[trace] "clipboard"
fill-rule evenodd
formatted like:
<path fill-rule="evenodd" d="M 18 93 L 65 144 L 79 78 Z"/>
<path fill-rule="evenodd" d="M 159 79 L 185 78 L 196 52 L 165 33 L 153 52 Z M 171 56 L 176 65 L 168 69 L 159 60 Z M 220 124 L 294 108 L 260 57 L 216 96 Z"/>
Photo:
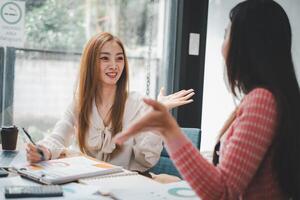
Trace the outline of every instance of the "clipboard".
<path fill-rule="evenodd" d="M 106 175 L 120 172 L 124 171 L 122 167 L 114 165 L 108 163 L 83 156 L 77 156 L 75 157 L 59 159 L 44 161 L 26 166 L 16 169 L 19 174 L 23 177 L 40 183 L 48 185 L 55 184 L 61 184 L 70 182 L 75 181 L 81 178 L 86 178 L 96 176 Z"/>

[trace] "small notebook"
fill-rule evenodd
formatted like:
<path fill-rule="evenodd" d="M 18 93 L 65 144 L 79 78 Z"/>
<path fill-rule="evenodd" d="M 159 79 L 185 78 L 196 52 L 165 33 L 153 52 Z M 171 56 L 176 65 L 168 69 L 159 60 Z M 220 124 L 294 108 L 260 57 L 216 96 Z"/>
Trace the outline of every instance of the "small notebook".
<path fill-rule="evenodd" d="M 49 160 L 26 166 L 17 168 L 18 173 L 22 176 L 44 184 L 60 184 L 69 182 L 77 180 L 81 178 L 85 178 L 95 176 L 106 175 L 121 172 L 123 171 L 122 167 L 113 165 L 105 162 L 96 160 L 89 157 L 83 156 L 79 156 L 75 157 L 67 158 L 53 160 Z"/>

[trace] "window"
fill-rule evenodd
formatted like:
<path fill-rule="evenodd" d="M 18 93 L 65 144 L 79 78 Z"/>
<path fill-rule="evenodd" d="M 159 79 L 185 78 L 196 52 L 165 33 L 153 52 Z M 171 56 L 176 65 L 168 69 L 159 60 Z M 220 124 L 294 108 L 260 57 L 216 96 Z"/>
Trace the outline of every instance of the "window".
<path fill-rule="evenodd" d="M 4 115 L 13 120 L 1 120 L 5 123 L 13 123 L 19 126 L 26 126 L 36 139 L 41 139 L 43 133 L 49 133 L 71 101 L 75 87 L 82 49 L 89 38 L 96 33 L 103 31 L 111 32 L 122 40 L 125 46 L 129 60 L 130 82 L 130 90 L 139 92 L 146 95 L 147 87 L 149 85 L 149 95 L 154 98 L 157 93 L 158 81 L 166 78 L 158 73 L 162 58 L 165 9 L 165 2 L 161 0 L 150 1 L 146 0 L 134 0 L 130 1 L 120 0 L 90 0 L 86 1 L 76 0 L 65 1 L 55 0 L 27 0 L 25 21 L 26 33 L 26 42 L 24 48 L 13 49 L 9 52 L 13 65 L 13 79 L 6 78 L 7 84 L 13 85 L 13 91 L 5 90 L 5 98 L 13 97 L 13 104 L 5 106 Z"/>

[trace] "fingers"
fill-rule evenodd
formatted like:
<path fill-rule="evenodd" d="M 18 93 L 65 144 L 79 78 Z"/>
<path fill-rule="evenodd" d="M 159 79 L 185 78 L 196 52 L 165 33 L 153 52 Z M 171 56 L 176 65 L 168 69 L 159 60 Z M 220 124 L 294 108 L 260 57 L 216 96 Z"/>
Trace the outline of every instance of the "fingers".
<path fill-rule="evenodd" d="M 159 132 L 162 135 L 164 135 L 170 127 L 174 125 L 173 119 L 164 105 L 154 100 L 150 99 L 144 99 L 145 103 L 153 108 L 153 110 L 140 119 L 130 127 L 126 130 L 122 132 L 117 134 L 113 139 L 114 142 L 120 145 L 124 143 L 129 138 L 141 132 L 148 131 L 148 130 L 155 131 Z"/>
<path fill-rule="evenodd" d="M 194 89 L 185 90 L 185 89 L 174 93 L 167 96 L 165 97 L 172 98 L 176 98 L 185 96 L 191 93 L 195 94 L 194 93 Z M 160 90 L 158 97 L 161 97 L 165 96 L 165 90 L 163 86 Z"/>
<path fill-rule="evenodd" d="M 50 160 L 51 158 L 51 153 L 49 149 L 42 145 L 38 145 L 38 150 L 41 151 L 42 151 L 43 156 L 41 156 L 42 158 L 42 160 Z"/>
<path fill-rule="evenodd" d="M 180 97 L 181 98 L 177 98 L 178 103 L 179 102 L 182 102 L 190 100 L 193 100 L 190 98 L 196 94 L 193 92 L 191 93 L 188 94 L 188 95 Z"/>
<path fill-rule="evenodd" d="M 192 96 L 195 94 L 193 89 L 188 89 L 190 90 L 182 90 L 178 92 L 174 93 L 174 96 L 178 98 L 178 97 L 182 97 L 188 95 L 192 93 L 193 95 Z"/>
<path fill-rule="evenodd" d="M 41 161 L 41 156 L 39 152 L 38 151 L 37 147 L 34 145 L 29 143 L 28 145 L 27 143 L 26 150 L 27 155 L 27 160 L 32 163 Z"/>
<path fill-rule="evenodd" d="M 180 101 L 175 101 L 171 104 L 169 106 L 170 109 L 184 105 L 188 104 L 193 102 L 193 99 L 188 99 L 190 100 Z"/>
<path fill-rule="evenodd" d="M 131 137 L 137 134 L 142 128 L 142 127 L 137 124 L 135 124 L 128 129 L 127 130 L 117 134 L 113 139 L 113 141 L 117 144 L 121 145 L 127 140 Z"/>
<path fill-rule="evenodd" d="M 40 155 L 38 153 L 32 152 L 28 152 L 26 156 L 28 162 L 29 161 L 31 163 L 39 162 L 41 159 L 40 160 Z"/>
<path fill-rule="evenodd" d="M 176 105 L 176 107 L 188 104 L 193 102 L 195 100 L 192 99 L 188 99 L 190 100 L 183 100 L 175 102 L 174 105 Z"/>
<path fill-rule="evenodd" d="M 190 99 L 194 94 L 195 93 L 191 93 L 187 95 L 176 99 L 173 99 L 171 103 L 168 104 L 168 108 L 170 109 L 184 105 L 191 103 L 195 100 L 191 99 Z"/>
<path fill-rule="evenodd" d="M 141 132 L 150 131 L 148 130 L 154 131 L 158 129 L 161 125 L 161 116 L 165 114 L 155 109 L 159 109 L 166 110 L 166 108 L 162 105 L 152 100 L 145 99 L 144 101 L 149 104 L 147 105 L 151 105 L 151 103 L 154 103 L 156 107 L 154 110 L 143 117 L 126 130 L 122 132 L 117 134 L 113 139 L 114 142 L 120 145 L 124 143 L 129 138 Z"/>
<path fill-rule="evenodd" d="M 150 131 L 151 131 L 158 134 L 160 133 L 152 131 L 156 128 L 151 126 L 146 128 L 139 126 L 141 125 L 136 124 L 137 126 L 134 125 L 125 131 L 119 133 L 113 138 L 113 142 L 119 145 L 121 145 L 131 137 L 135 136 L 136 135 L 141 132 Z"/>
<path fill-rule="evenodd" d="M 151 106 L 154 110 L 161 111 L 166 111 L 166 107 L 162 104 L 157 101 L 147 98 L 144 98 L 143 100 L 147 105 Z"/>
<path fill-rule="evenodd" d="M 159 94 L 160 96 L 164 96 L 165 95 L 165 91 L 164 87 L 161 87 Z"/>
<path fill-rule="evenodd" d="M 187 90 L 183 89 L 184 90 L 181 90 L 172 94 L 175 96 L 183 96 L 189 93 L 194 92 L 194 90 L 192 89 Z"/>
<path fill-rule="evenodd" d="M 119 145 L 121 145 L 132 136 L 135 135 L 135 132 L 131 132 L 129 129 L 125 131 L 117 134 L 115 137 L 114 135 L 113 142 Z"/>
<path fill-rule="evenodd" d="M 27 153 L 26 158 L 27 156 L 27 160 L 31 163 L 33 163 L 40 162 L 41 158 L 40 160 L 40 155 L 35 153 Z"/>
<path fill-rule="evenodd" d="M 36 149 L 35 145 L 31 144 L 32 143 L 27 143 L 27 149 L 31 151 L 34 151 Z"/>

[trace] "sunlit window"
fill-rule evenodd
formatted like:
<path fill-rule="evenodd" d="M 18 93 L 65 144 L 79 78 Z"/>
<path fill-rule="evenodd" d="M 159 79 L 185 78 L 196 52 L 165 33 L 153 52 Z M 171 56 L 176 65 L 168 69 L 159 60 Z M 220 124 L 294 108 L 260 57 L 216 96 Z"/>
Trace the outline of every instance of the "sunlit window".
<path fill-rule="evenodd" d="M 49 133 L 72 99 L 77 78 L 81 53 L 85 44 L 90 37 L 96 33 L 104 31 L 108 31 L 119 37 L 125 45 L 129 60 L 130 82 L 130 90 L 138 91 L 145 95 L 147 91 L 152 98 L 157 92 L 157 81 L 163 77 L 158 75 L 157 71 L 160 65 L 162 52 L 164 20 L 164 1 L 134 0 L 129 1 L 121 0 L 89 0 L 85 1 L 79 0 L 70 0 L 66 1 L 56 0 L 27 0 L 26 5 L 26 15 L 25 19 L 26 35 L 26 40 L 24 48 L 18 48 L 15 52 L 15 62 L 13 102 L 13 123 L 19 126 L 25 126 L 38 139 L 44 135 L 39 133 Z"/>

